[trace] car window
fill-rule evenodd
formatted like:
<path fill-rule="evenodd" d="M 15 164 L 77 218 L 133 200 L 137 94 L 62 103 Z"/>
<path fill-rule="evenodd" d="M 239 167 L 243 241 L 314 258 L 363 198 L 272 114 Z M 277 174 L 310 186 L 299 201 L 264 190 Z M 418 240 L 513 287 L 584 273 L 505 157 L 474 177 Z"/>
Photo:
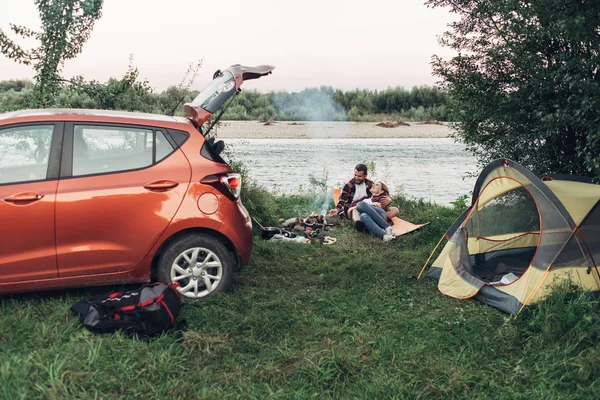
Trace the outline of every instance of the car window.
<path fill-rule="evenodd" d="M 200 107 L 209 112 L 214 114 L 224 103 L 236 93 L 235 88 L 235 77 L 231 72 L 226 71 L 216 78 L 206 87 L 201 91 L 193 101 L 191 105 L 195 107 Z"/>
<path fill-rule="evenodd" d="M 156 162 L 158 162 L 165 158 L 174 151 L 173 147 L 168 141 L 162 132 L 158 131 L 156 133 Z"/>
<path fill-rule="evenodd" d="M 35 125 L 33 126 L 23 126 L 12 128 L 0 129 L 0 184 L 42 180 L 46 179 L 52 138 L 54 125 Z"/>
<path fill-rule="evenodd" d="M 153 162 L 153 131 L 149 129 L 142 129 L 125 127 L 83 126 L 75 125 L 74 129 L 73 144 L 73 176 L 77 176 L 138 169 L 150 166 Z"/>

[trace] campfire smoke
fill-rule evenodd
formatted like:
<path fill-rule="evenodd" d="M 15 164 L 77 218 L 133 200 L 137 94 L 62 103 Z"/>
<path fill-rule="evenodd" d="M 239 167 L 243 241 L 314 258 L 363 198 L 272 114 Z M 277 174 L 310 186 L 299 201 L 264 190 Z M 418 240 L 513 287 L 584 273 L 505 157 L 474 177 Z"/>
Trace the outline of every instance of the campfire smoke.
<path fill-rule="evenodd" d="M 323 86 L 319 88 L 311 88 L 305 89 L 298 93 L 286 94 L 288 93 L 274 93 L 271 99 L 273 105 L 280 115 L 286 115 L 289 119 L 299 121 L 347 121 L 346 114 L 344 107 L 334 100 L 335 90 L 330 87 Z"/>
<path fill-rule="evenodd" d="M 334 88 L 325 86 L 319 88 L 311 88 L 305 89 L 298 93 L 291 93 L 295 101 L 290 101 L 289 95 L 285 93 L 276 93 L 271 97 L 273 105 L 280 115 L 286 115 L 297 121 L 307 121 L 306 126 L 311 139 L 327 138 L 327 124 L 317 123 L 310 123 L 321 121 L 347 121 L 346 111 L 343 106 L 334 99 L 336 92 Z M 323 174 L 319 178 L 309 174 L 309 193 L 313 196 L 313 200 L 310 211 L 323 215 L 327 214 L 332 200 L 332 186 L 333 182 L 329 182 L 328 167 L 329 155 L 318 145 L 312 149 L 322 149 L 312 153 L 311 158 L 308 162 L 315 163 L 322 165 Z M 335 177 L 334 179 L 338 180 L 343 178 Z"/>

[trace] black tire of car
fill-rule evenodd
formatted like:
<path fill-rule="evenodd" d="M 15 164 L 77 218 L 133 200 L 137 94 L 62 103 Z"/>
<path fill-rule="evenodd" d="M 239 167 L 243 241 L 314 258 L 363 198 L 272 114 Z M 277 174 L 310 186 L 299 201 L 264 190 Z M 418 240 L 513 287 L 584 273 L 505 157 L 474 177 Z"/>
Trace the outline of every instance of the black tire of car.
<path fill-rule="evenodd" d="M 228 250 L 222 242 L 212 236 L 200 234 L 192 234 L 181 238 L 171 243 L 161 255 L 158 262 L 157 275 L 158 281 L 171 283 L 170 272 L 171 265 L 180 254 L 188 249 L 196 247 L 202 247 L 213 251 L 221 261 L 223 271 L 221 279 L 217 288 L 207 295 L 199 299 L 193 299 L 182 295 L 181 298 L 186 301 L 194 301 L 213 296 L 218 293 L 226 291 L 231 286 L 233 271 L 236 265 L 235 258 L 233 254 Z"/>

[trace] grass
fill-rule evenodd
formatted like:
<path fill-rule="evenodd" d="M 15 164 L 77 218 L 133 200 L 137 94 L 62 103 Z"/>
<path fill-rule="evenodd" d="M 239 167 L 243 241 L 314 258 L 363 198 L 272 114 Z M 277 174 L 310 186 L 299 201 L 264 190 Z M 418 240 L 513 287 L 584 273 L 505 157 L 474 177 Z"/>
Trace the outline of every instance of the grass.
<path fill-rule="evenodd" d="M 414 280 L 429 252 L 460 211 L 415 201 L 399 200 L 403 215 L 416 222 L 433 221 L 429 226 L 388 244 L 343 226 L 332 232 L 339 240 L 332 246 L 264 242 L 257 238 L 251 265 L 237 274 L 230 292 L 183 308 L 180 318 L 185 318 L 190 326 L 181 339 L 169 332 L 147 343 L 120 335 L 95 335 L 85 330 L 68 308 L 79 300 L 117 288 L 108 287 L 0 297 L 0 399 L 185 399 L 208 398 L 239 399 L 385 398 L 554 399 L 599 397 L 600 352 L 597 342 L 600 335 L 598 304 L 571 288 L 560 288 L 550 300 L 530 309 L 515 321 L 493 308 L 471 301 L 460 301 L 440 295 L 434 282 Z M 279 208 L 292 207 L 285 198 Z"/>

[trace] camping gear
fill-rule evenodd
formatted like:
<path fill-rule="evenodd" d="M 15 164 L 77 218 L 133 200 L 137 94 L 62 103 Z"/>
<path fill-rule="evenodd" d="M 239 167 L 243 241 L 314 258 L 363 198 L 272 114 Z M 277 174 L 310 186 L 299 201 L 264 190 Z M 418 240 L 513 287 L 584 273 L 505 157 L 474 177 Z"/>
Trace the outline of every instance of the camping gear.
<path fill-rule="evenodd" d="M 420 228 L 429 224 L 431 222 L 427 222 L 423 224 L 414 224 L 402 219 L 396 217 L 392 217 L 390 224 L 393 230 L 396 237 L 401 236 L 416 230 Z"/>
<path fill-rule="evenodd" d="M 264 240 L 268 240 L 272 238 L 273 236 L 277 234 L 281 234 L 281 229 L 274 227 L 266 227 L 261 230 L 261 236 Z"/>
<path fill-rule="evenodd" d="M 294 228 L 297 224 L 301 223 L 301 218 L 297 217 L 296 218 L 280 219 L 280 224 L 281 222 L 282 227 L 287 228 Z"/>
<path fill-rule="evenodd" d="M 323 244 L 325 245 L 329 245 L 334 244 L 337 240 L 336 238 L 328 236 L 325 236 L 323 239 Z"/>
<path fill-rule="evenodd" d="M 280 219 L 281 225 L 285 228 L 289 228 L 300 231 L 305 230 L 309 227 L 315 230 L 327 230 L 334 227 L 336 224 L 328 222 L 323 214 L 320 215 L 313 212 L 306 217 L 300 217 L 284 219 Z"/>
<path fill-rule="evenodd" d="M 297 238 L 297 234 L 286 230 L 275 227 L 263 227 L 257 220 L 253 218 L 254 221 L 258 224 L 261 229 L 261 235 L 262 239 L 266 240 L 270 240 L 276 237 L 281 237 L 289 239 Z"/>
<path fill-rule="evenodd" d="M 111 333 L 121 329 L 127 334 L 147 337 L 155 335 L 173 327 L 181 307 L 181 302 L 179 294 L 176 288 L 178 284 L 169 285 L 158 282 L 159 283 L 146 284 L 137 289 L 123 292 L 117 292 L 106 295 L 97 296 L 87 301 L 81 301 L 75 304 L 71 308 L 74 313 L 78 314 L 81 322 L 89 329 L 97 333 Z"/>
<path fill-rule="evenodd" d="M 425 276 L 438 280 L 438 288 L 443 294 L 459 299 L 474 298 L 514 315 L 518 314 L 525 306 L 538 302 L 546 296 L 552 283 L 558 279 L 568 279 L 590 292 L 600 291 L 600 275 L 597 267 L 600 259 L 600 187 L 587 178 L 559 175 L 540 178 L 516 162 L 499 158 L 484 168 L 475 184 L 471 207 L 460 216 L 448 230 L 433 251 L 431 257 L 444 238 L 449 240 Z M 419 275 L 419 279 L 428 264 L 428 259 Z"/>
<path fill-rule="evenodd" d="M 395 236 L 401 236 L 416 230 L 420 228 L 429 224 L 429 222 L 422 224 L 412 224 L 412 223 L 397 217 L 394 217 L 388 220 L 394 232 Z M 341 188 L 333 188 L 333 195 L 334 205 L 338 203 L 341 192 Z M 363 229 L 366 231 L 366 228 Z"/>
<path fill-rule="evenodd" d="M 303 243 L 308 243 L 312 242 L 308 238 L 292 234 L 294 236 L 288 235 L 291 233 L 286 231 L 287 235 L 283 234 L 275 234 L 269 241 L 275 242 L 278 241 L 290 242 Z"/>
<path fill-rule="evenodd" d="M 253 217 L 252 216 L 252 220 L 260 227 L 261 231 L 261 235 L 262 239 L 266 240 L 270 240 L 274 235 L 282 233 L 282 229 L 275 227 L 265 227 L 257 220 Z"/>

